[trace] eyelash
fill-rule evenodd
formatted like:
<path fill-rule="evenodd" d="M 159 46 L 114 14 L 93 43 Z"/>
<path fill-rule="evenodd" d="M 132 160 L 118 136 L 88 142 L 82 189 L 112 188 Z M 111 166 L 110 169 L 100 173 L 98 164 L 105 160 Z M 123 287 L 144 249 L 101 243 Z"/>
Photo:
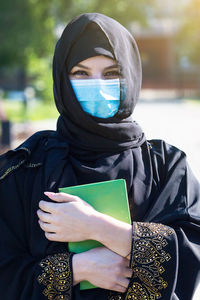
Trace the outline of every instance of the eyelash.
<path fill-rule="evenodd" d="M 77 75 L 89 76 L 87 72 L 82 70 L 77 70 L 79 71 L 74 71 L 76 72 L 69 74 L 74 76 Z M 109 71 L 105 73 L 104 76 L 120 76 L 120 73 L 117 71 Z"/>
<path fill-rule="evenodd" d="M 78 70 L 80 71 L 76 71 L 73 73 L 70 74 L 72 75 L 88 75 L 86 71 L 82 71 Z"/>
<path fill-rule="evenodd" d="M 104 76 L 106 75 L 107 76 L 119 76 L 120 75 L 118 71 L 109 71 L 105 73 Z"/>

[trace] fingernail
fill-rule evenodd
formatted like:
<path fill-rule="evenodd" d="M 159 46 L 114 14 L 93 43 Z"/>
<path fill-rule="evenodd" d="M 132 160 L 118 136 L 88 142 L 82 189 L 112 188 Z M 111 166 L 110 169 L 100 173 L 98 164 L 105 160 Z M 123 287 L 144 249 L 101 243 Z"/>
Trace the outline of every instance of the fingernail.
<path fill-rule="evenodd" d="M 49 194 L 49 196 L 53 196 L 57 194 L 53 192 L 46 192 L 48 191 L 44 192 L 44 194 L 48 196 Z"/>

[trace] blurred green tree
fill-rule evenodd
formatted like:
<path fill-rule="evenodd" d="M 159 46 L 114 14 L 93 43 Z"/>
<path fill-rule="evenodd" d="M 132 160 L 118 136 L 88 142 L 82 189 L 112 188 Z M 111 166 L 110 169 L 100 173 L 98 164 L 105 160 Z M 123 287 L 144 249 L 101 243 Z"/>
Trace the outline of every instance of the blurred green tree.
<path fill-rule="evenodd" d="M 47 0 L 7 0 L 5 1 L 1 1 L 0 8 L 0 38 L 1 42 L 0 53 L 0 68 L 6 70 L 7 73 L 12 73 L 12 71 L 17 69 L 20 74 L 20 88 L 25 88 L 26 84 L 33 85 L 37 93 L 45 99 L 50 99 L 52 87 L 48 86 L 51 84 L 51 76 L 47 79 L 47 74 L 50 74 L 50 64 L 48 63 L 44 64 L 44 59 L 48 60 L 48 56 L 52 54 L 55 40 L 54 27 L 55 29 L 55 20 L 52 14 L 51 1 Z M 41 85 L 37 83 L 41 81 Z M 42 88 L 42 82 L 44 83 Z"/>
<path fill-rule="evenodd" d="M 115 19 L 121 23 L 125 26 L 129 26 L 130 22 L 137 21 L 142 24 L 146 24 L 147 19 L 153 10 L 152 9 L 154 4 L 154 0 L 142 0 L 138 1 L 130 0 L 80 0 L 60 0 L 59 4 L 54 0 L 56 4 L 55 3 L 55 8 L 57 12 L 58 22 L 62 21 L 62 22 L 66 23 L 74 17 L 79 14 L 89 12 L 96 12 L 105 14 Z"/>
<path fill-rule="evenodd" d="M 5 1 L 1 1 L 0 8 L 0 29 L 1 27 L 0 36 L 1 43 L 0 52 L 0 58 L 1 66 L 19 66 L 26 67 L 26 66 L 30 52 L 34 51 L 39 58 L 47 55 L 52 52 L 52 47 L 54 40 L 54 36 L 53 31 L 55 24 L 53 16 L 51 14 L 49 0 L 41 0 L 43 1 L 35 0 L 7 0 Z"/>

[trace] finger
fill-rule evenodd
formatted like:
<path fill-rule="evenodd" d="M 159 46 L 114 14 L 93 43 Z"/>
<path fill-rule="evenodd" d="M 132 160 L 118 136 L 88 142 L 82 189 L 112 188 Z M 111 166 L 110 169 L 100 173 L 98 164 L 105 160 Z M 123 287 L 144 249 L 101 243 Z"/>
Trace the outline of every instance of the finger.
<path fill-rule="evenodd" d="M 37 214 L 40 220 L 47 223 L 51 223 L 52 219 L 52 215 L 49 213 L 47 213 L 39 209 L 38 211 L 37 209 Z"/>
<path fill-rule="evenodd" d="M 127 278 L 131 278 L 133 273 L 133 270 L 129 268 L 126 268 L 124 274 L 123 275 Z"/>
<path fill-rule="evenodd" d="M 114 289 L 113 290 L 117 292 L 124 293 L 126 292 L 126 288 L 120 285 L 115 285 Z"/>
<path fill-rule="evenodd" d="M 59 241 L 56 233 L 53 233 L 45 232 L 45 235 L 48 240 L 53 241 Z"/>
<path fill-rule="evenodd" d="M 51 224 L 40 221 L 39 220 L 39 224 L 42 230 L 46 232 L 52 233 L 56 233 L 56 226 Z"/>
<path fill-rule="evenodd" d="M 126 258 L 124 258 L 125 260 L 125 266 L 128 267 L 129 267 L 130 263 L 130 260 Z"/>
<path fill-rule="evenodd" d="M 44 211 L 44 212 L 53 213 L 57 210 L 58 206 L 58 204 L 56 203 L 49 202 L 42 200 L 39 202 L 39 205 L 40 209 Z"/>
<path fill-rule="evenodd" d="M 48 192 L 44 192 L 44 194 L 50 198 L 50 199 L 55 201 L 58 202 L 69 202 L 76 201 L 78 200 L 78 196 L 77 198 L 76 196 L 64 193 L 58 193 Z"/>
<path fill-rule="evenodd" d="M 130 279 L 122 277 L 122 278 L 119 279 L 118 284 L 119 285 L 125 288 L 126 289 L 127 289 L 130 281 Z"/>

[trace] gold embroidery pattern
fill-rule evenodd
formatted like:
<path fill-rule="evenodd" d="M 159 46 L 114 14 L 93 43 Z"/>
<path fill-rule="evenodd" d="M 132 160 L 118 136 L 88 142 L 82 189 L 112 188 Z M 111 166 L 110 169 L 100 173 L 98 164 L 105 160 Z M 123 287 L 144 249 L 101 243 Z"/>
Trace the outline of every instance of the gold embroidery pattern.
<path fill-rule="evenodd" d="M 108 299 L 109 300 L 123 300 L 124 298 L 122 295 L 122 294 L 115 292 L 110 292 Z"/>
<path fill-rule="evenodd" d="M 9 173 L 18 168 L 26 161 L 24 160 L 23 160 L 18 163 L 18 164 L 11 167 L 6 170 L 4 174 L 0 177 L 0 180 L 4 179 Z"/>
<path fill-rule="evenodd" d="M 165 237 L 174 234 L 174 231 L 165 225 L 153 223 L 148 223 L 134 222 L 134 230 L 133 249 L 131 267 L 133 270 L 133 281 L 132 285 L 128 290 L 126 295 L 125 300 L 151 300 L 160 299 L 162 296 L 161 291 L 166 288 L 167 288 L 168 284 L 161 275 L 165 272 L 165 270 L 162 264 L 169 261 L 171 258 L 170 254 L 166 253 L 163 249 L 168 245 L 168 243 Z M 138 282 L 134 280 L 136 278 Z"/>
<path fill-rule="evenodd" d="M 42 163 L 28 163 L 30 164 L 26 164 L 25 167 L 30 168 L 28 167 L 32 168 L 37 167 L 42 165 Z"/>
<path fill-rule="evenodd" d="M 43 272 L 42 274 L 38 276 L 38 282 L 43 284 L 43 285 L 47 287 L 44 289 L 43 293 L 47 298 L 49 300 L 70 300 L 71 298 L 72 280 L 72 276 L 70 268 L 70 254 L 66 253 L 62 253 L 58 254 L 55 254 L 51 256 L 49 256 L 41 261 L 39 265 L 43 268 Z"/>

